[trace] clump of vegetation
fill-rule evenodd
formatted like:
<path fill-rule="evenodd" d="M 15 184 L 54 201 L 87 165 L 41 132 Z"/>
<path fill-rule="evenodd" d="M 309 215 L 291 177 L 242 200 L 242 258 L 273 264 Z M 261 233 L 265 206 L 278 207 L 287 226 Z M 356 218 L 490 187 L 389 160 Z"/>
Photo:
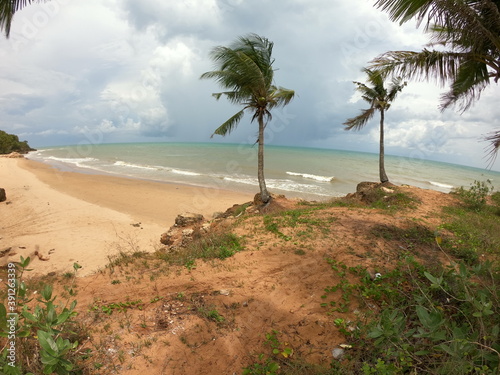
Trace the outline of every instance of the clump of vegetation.
<path fill-rule="evenodd" d="M 76 364 L 77 356 L 78 338 L 83 335 L 77 333 L 77 324 L 74 318 L 77 314 L 74 310 L 76 306 L 76 300 L 62 304 L 55 305 L 56 298 L 50 285 L 44 285 L 36 304 L 32 303 L 23 275 L 30 263 L 30 258 L 21 258 L 19 265 L 20 269 L 18 275 L 13 263 L 9 269 L 14 277 L 9 277 L 8 287 L 9 291 L 5 303 L 0 304 L 0 336 L 3 337 L 2 352 L 0 356 L 0 369 L 2 373 L 7 375 L 32 374 L 56 374 L 60 375 L 76 373 L 78 369 Z M 69 297 L 74 296 L 75 292 L 72 286 L 65 288 Z M 73 276 L 74 278 L 80 266 L 75 262 Z"/>
<path fill-rule="evenodd" d="M 452 192 L 455 194 L 462 200 L 467 208 L 478 211 L 482 210 L 486 206 L 487 200 L 488 195 L 493 191 L 493 187 L 490 180 L 484 181 L 479 181 L 475 180 L 471 185 L 470 189 L 465 189 L 463 186 L 456 189 Z"/>
<path fill-rule="evenodd" d="M 263 374 L 276 375 L 281 373 L 280 369 L 284 366 L 290 366 L 292 363 L 291 358 L 294 352 L 287 342 L 282 342 L 278 339 L 279 331 L 273 330 L 265 335 L 266 339 L 264 343 L 270 350 L 270 354 L 262 353 L 257 356 L 257 361 L 243 370 L 243 375 L 258 375 Z"/>
<path fill-rule="evenodd" d="M 232 233 L 211 233 L 196 239 L 177 251 L 166 253 L 160 252 L 157 254 L 159 258 L 164 260 L 173 265 L 183 265 L 189 268 L 193 268 L 195 263 L 196 259 L 202 259 L 206 260 L 215 259 L 225 259 L 232 256 L 244 248 L 241 241 L 241 238 Z"/>
<path fill-rule="evenodd" d="M 475 181 L 473 185 L 468 189 L 460 188 L 456 190 L 456 193 L 463 203 L 464 206 L 448 207 L 444 210 L 447 216 L 446 223 L 441 226 L 452 232 L 454 237 L 443 243 L 443 247 L 453 255 L 472 265 L 478 263 L 481 256 L 498 256 L 498 251 L 500 248 L 500 238 L 497 233 L 500 233 L 500 203 L 500 193 L 497 192 L 488 197 L 488 195 L 493 189 L 490 182 L 481 182 Z M 492 205 L 488 204 L 488 198 L 491 198 Z"/>
<path fill-rule="evenodd" d="M 323 232 L 327 231 L 328 225 L 336 220 L 336 218 L 332 216 L 325 218 L 320 218 L 312 213 L 322 208 L 322 204 L 313 208 L 289 210 L 264 216 L 263 219 L 263 223 L 266 230 L 274 234 L 285 241 L 293 240 L 291 236 L 285 234 L 281 230 L 285 228 L 293 228 L 295 237 L 310 238 L 315 232 L 319 231 Z"/>
<path fill-rule="evenodd" d="M 341 366 L 341 374 L 394 374 L 415 373 L 438 374 L 450 373 L 457 374 L 495 374 L 499 366 L 500 354 L 500 296 L 496 287 L 499 279 L 491 264 L 487 262 L 470 268 L 463 263 L 431 271 L 410 257 L 406 257 L 392 270 L 383 272 L 373 279 L 366 270 L 332 262 L 332 268 L 341 278 L 340 283 L 325 289 L 324 300 L 332 293 L 341 292 L 340 305 L 337 298 L 323 305 L 333 317 L 352 309 L 354 298 L 366 313 L 358 315 L 358 321 L 345 323 L 337 318 L 339 328 L 353 348 L 348 350 L 350 360 Z M 347 281 L 347 275 L 358 277 L 356 282 Z"/>
<path fill-rule="evenodd" d="M 134 307 L 142 311 L 144 304 L 140 299 L 135 301 L 119 302 L 115 303 L 103 304 L 102 305 L 97 303 L 92 306 L 91 311 L 97 311 L 102 312 L 108 315 L 112 315 L 114 311 L 120 312 L 124 312 Z"/>
<path fill-rule="evenodd" d="M 8 154 L 12 152 L 26 153 L 30 151 L 35 151 L 28 145 L 27 141 L 20 141 L 17 135 L 9 134 L 4 131 L 0 130 L 0 154 Z"/>

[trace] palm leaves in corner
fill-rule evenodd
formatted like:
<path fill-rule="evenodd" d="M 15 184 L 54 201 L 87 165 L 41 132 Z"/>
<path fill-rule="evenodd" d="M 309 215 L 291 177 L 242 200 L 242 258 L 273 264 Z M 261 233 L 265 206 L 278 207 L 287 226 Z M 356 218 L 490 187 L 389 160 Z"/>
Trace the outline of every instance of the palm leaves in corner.
<path fill-rule="evenodd" d="M 403 51 L 395 51 L 387 52 L 374 59 L 370 67 L 381 70 L 384 75 L 390 73 L 410 79 L 433 79 L 442 84 L 450 83 L 449 91 L 441 97 L 441 110 L 457 104 L 461 111 L 467 110 L 479 99 L 482 92 L 492 81 L 497 82 L 500 78 L 500 0 L 377 0 L 375 5 L 388 13 L 392 20 L 403 23 L 416 18 L 419 24 L 425 22 L 425 30 L 432 36 L 428 48 L 441 47 L 437 49 L 424 48 L 421 52 Z M 491 145 L 490 154 L 493 160 L 500 146 L 500 132 L 496 131 L 485 138 Z"/>

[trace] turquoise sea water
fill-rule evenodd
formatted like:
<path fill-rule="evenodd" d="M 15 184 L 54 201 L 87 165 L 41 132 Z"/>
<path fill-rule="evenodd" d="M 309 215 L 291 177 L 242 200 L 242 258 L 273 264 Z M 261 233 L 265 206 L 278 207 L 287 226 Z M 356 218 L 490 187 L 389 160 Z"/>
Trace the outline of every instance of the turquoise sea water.
<path fill-rule="evenodd" d="M 28 155 L 29 159 L 45 162 L 64 170 L 85 173 L 103 173 L 150 180 L 220 188 L 252 193 L 258 192 L 257 173 L 257 146 L 247 145 L 208 143 L 130 143 L 68 146 L 41 149 Z M 341 196 L 355 191 L 357 184 L 362 181 L 378 181 L 378 154 L 322 149 L 275 146 L 265 146 L 265 176 L 268 189 L 272 192 L 290 197 L 301 197 L 307 199 L 323 200 L 335 196 Z M 462 186 L 469 187 L 474 180 L 483 181 L 490 179 L 494 186 L 500 187 L 500 173 L 486 170 L 444 163 L 406 158 L 386 155 L 386 171 L 391 182 L 398 184 L 406 184 L 444 192 L 448 192 L 454 187 Z"/>

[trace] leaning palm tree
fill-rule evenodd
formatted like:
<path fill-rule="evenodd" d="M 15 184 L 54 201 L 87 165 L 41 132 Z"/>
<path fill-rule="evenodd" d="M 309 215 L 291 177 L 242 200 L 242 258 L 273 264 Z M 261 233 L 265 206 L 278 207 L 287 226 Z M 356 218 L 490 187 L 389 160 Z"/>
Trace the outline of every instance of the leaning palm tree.
<path fill-rule="evenodd" d="M 34 0 L 0 0 L 0 32 L 5 32 L 6 37 L 9 38 L 11 26 L 14 14 L 18 11 L 25 7 L 26 5 L 31 4 Z"/>
<path fill-rule="evenodd" d="M 211 51 L 211 57 L 216 66 L 216 70 L 207 72 L 202 75 L 201 79 L 215 79 L 220 86 L 228 91 L 212 94 L 217 100 L 224 95 L 231 103 L 244 106 L 242 110 L 238 112 L 217 128 L 212 136 L 216 134 L 224 136 L 228 134 L 238 125 L 246 110 L 253 112 L 252 122 L 258 120 L 258 177 L 261 199 L 263 203 L 269 202 L 270 196 L 266 187 L 264 175 L 264 131 L 267 121 L 271 120 L 271 110 L 276 107 L 287 105 L 294 97 L 294 91 L 273 85 L 273 78 L 274 74 L 272 53 L 273 43 L 267 39 L 255 34 L 239 37 L 230 47 L 218 46 Z"/>
<path fill-rule="evenodd" d="M 389 13 L 391 20 L 403 23 L 415 18 L 419 25 L 425 21 L 425 31 L 430 33 L 431 39 L 429 45 L 420 52 L 408 51 L 393 51 L 387 52 L 373 60 L 370 67 L 407 78 L 435 79 L 442 84 L 450 83 L 450 89 L 442 96 L 441 105 L 442 110 L 457 104 L 462 111 L 466 110 L 479 99 L 482 92 L 492 81 L 497 82 L 500 78 L 500 0 L 376 0 L 376 6 Z M 500 132 L 496 132 L 485 139 L 491 142 L 490 154 L 493 158 L 500 147 Z"/>
<path fill-rule="evenodd" d="M 390 107 L 392 102 L 407 83 L 402 81 L 401 78 L 393 78 L 391 85 L 386 89 L 384 85 L 384 78 L 380 71 L 364 68 L 363 71 L 368 75 L 368 82 L 371 86 L 358 82 L 354 82 L 357 86 L 356 90 L 360 92 L 363 99 L 370 104 L 370 108 L 364 110 L 357 116 L 349 119 L 343 124 L 346 126 L 345 130 L 359 130 L 363 128 L 378 110 L 380 113 L 380 127 L 379 176 L 382 183 L 389 181 L 385 171 L 384 154 L 384 125 L 385 113 Z"/>

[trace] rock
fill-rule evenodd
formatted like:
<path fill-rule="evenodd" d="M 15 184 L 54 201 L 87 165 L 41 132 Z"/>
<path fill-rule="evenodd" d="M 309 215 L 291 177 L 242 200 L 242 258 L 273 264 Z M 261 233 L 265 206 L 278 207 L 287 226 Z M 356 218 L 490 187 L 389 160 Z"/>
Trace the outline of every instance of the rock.
<path fill-rule="evenodd" d="M 4 256 L 8 255 L 8 254 L 12 249 L 12 247 L 7 247 L 5 248 L 0 250 L 0 257 L 4 257 Z"/>
<path fill-rule="evenodd" d="M 380 184 L 376 182 L 362 182 L 357 185 L 356 190 L 357 193 L 362 193 L 371 190 L 375 188 Z"/>
<path fill-rule="evenodd" d="M 190 237 L 193 235 L 194 231 L 194 229 L 188 228 L 189 229 L 184 229 L 182 232 L 182 234 L 183 238 Z"/>
<path fill-rule="evenodd" d="M 0 202 L 6 201 L 7 197 L 6 199 L 6 193 L 4 188 L 0 188 Z"/>
<path fill-rule="evenodd" d="M 337 360 L 341 360 L 345 354 L 345 350 L 341 348 L 336 348 L 332 350 L 332 354 L 333 358 Z"/>
<path fill-rule="evenodd" d="M 224 214 L 226 213 L 222 212 L 215 212 L 214 214 L 213 212 L 212 218 L 215 219 L 219 219 L 224 218 Z"/>
<path fill-rule="evenodd" d="M 201 227 L 202 231 L 206 233 L 208 233 L 210 231 L 211 225 L 210 223 L 204 223 Z"/>
<path fill-rule="evenodd" d="M 195 224 L 200 222 L 204 220 L 204 217 L 200 214 L 191 213 L 187 212 L 177 216 L 175 220 L 175 225 L 182 227 L 183 227 Z"/>
<path fill-rule="evenodd" d="M 161 234 L 160 241 L 163 245 L 172 245 L 173 243 L 171 235 L 168 234 L 168 232 L 164 232 L 166 233 Z"/>
<path fill-rule="evenodd" d="M 386 193 L 390 193 L 388 194 L 394 193 L 394 190 L 383 186 L 382 185 L 381 190 L 385 192 Z"/>
<path fill-rule="evenodd" d="M 11 153 L 6 157 L 11 158 L 23 158 L 25 157 L 21 154 L 17 152 L 13 152 Z"/>

